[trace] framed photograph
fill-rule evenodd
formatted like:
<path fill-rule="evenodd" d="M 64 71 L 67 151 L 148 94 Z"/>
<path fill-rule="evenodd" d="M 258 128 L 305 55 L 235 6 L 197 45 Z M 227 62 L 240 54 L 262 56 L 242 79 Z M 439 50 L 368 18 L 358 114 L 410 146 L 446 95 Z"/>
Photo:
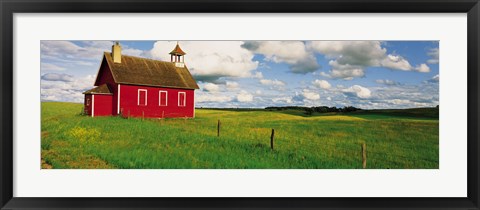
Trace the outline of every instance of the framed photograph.
<path fill-rule="evenodd" d="M 307 209 L 372 209 L 479 209 L 478 163 L 480 150 L 478 143 L 479 0 L 458 1 L 448 0 L 397 2 L 393 1 L 260 1 L 256 2 L 184 1 L 102 1 L 78 2 L 36 1 L 2 1 L 1 61 L 2 66 L 1 101 L 1 209 L 212 209 Z"/>

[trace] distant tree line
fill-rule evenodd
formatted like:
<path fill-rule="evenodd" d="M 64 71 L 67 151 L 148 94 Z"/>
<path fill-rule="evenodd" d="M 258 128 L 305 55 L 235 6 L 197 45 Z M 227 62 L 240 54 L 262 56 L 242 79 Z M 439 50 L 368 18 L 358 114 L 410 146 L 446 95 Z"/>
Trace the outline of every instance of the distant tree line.
<path fill-rule="evenodd" d="M 333 112 L 338 113 L 343 113 L 354 112 L 362 109 L 351 106 L 346 106 L 342 108 L 332 107 L 323 106 L 313 107 L 290 106 L 285 106 L 283 107 L 267 107 L 264 109 L 269 110 L 275 110 L 279 111 L 286 110 L 304 110 L 307 115 L 311 115 L 316 112 L 317 113 L 329 113 Z"/>

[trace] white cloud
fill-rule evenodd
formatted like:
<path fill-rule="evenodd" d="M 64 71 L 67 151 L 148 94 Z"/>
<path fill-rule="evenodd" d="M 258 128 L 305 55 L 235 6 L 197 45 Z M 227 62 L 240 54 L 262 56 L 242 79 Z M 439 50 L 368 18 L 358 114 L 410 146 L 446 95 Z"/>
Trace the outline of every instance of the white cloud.
<path fill-rule="evenodd" d="M 112 41 L 82 41 L 83 47 L 71 41 L 41 41 L 41 50 L 42 58 L 47 58 L 51 57 L 73 59 L 79 60 L 86 59 L 92 59 L 99 60 L 104 52 L 110 52 L 112 47 L 113 43 Z M 126 54 L 133 53 L 130 55 L 139 55 L 141 50 L 129 48 L 125 46 L 122 46 L 122 53 Z"/>
<path fill-rule="evenodd" d="M 416 71 L 424 73 L 430 72 L 430 69 L 428 65 L 424 64 L 419 64 L 421 65 L 417 65 L 415 68 L 415 72 Z"/>
<path fill-rule="evenodd" d="M 374 87 L 375 93 L 369 100 L 369 104 L 365 104 L 365 108 L 401 108 L 424 107 L 433 107 L 439 104 L 439 88 L 438 83 L 432 82 L 427 82 L 419 85 L 404 85 L 400 86 L 378 87 Z M 361 101 L 356 103 L 362 103 Z"/>
<path fill-rule="evenodd" d="M 309 43 L 309 48 L 315 51 L 325 55 L 326 58 L 331 59 L 328 64 L 332 67 L 328 75 L 332 78 L 338 78 L 347 80 L 351 80 L 355 77 L 363 77 L 365 74 L 364 69 L 369 66 L 379 66 L 379 60 L 385 57 L 386 49 L 381 47 L 381 42 L 377 41 L 313 41 Z"/>
<path fill-rule="evenodd" d="M 389 68 L 392 69 L 396 70 L 395 69 L 399 70 L 408 71 L 412 70 L 412 67 L 408 61 L 401 56 L 388 54 L 381 62 L 381 66 Z"/>
<path fill-rule="evenodd" d="M 385 80 L 381 79 L 378 79 L 374 81 L 379 84 L 390 85 L 399 85 L 399 83 L 395 81 L 386 79 Z"/>
<path fill-rule="evenodd" d="M 387 103 L 391 103 L 397 105 L 401 105 L 413 103 L 409 100 L 403 99 L 393 99 L 391 100 L 386 100 Z"/>
<path fill-rule="evenodd" d="M 83 51 L 87 51 L 85 49 L 69 41 L 41 41 L 40 45 L 41 49 L 41 55 L 54 56 L 76 55 Z M 82 55 L 86 55 L 89 57 L 93 56 L 88 54 L 82 53 Z"/>
<path fill-rule="evenodd" d="M 439 48 L 432 48 L 434 49 L 430 49 L 427 53 L 427 55 L 431 57 L 427 62 L 429 64 L 438 64 L 439 62 Z"/>
<path fill-rule="evenodd" d="M 255 53 L 261 54 L 265 56 L 266 60 L 275 62 L 276 63 L 285 63 L 289 64 L 290 72 L 303 74 L 315 71 L 320 68 L 315 57 L 313 53 L 308 51 L 306 46 L 304 42 L 300 41 L 247 41 L 241 46 Z"/>
<path fill-rule="evenodd" d="M 211 83 L 206 83 L 203 85 L 203 89 L 208 92 L 218 92 L 220 89 L 219 85 L 218 85 Z"/>
<path fill-rule="evenodd" d="M 317 80 L 319 79 L 315 80 L 311 83 L 315 86 L 319 88 L 325 89 L 329 89 L 331 86 L 331 85 L 328 81 L 324 80 Z"/>
<path fill-rule="evenodd" d="M 86 77 L 78 78 L 73 77 L 69 77 L 68 81 L 58 80 L 41 80 L 41 101 L 58 101 L 75 102 L 79 103 L 83 102 L 84 98 L 83 92 L 89 89 L 93 88 L 93 84 L 95 79 L 95 75 L 87 75 Z"/>
<path fill-rule="evenodd" d="M 240 46 L 244 43 L 241 41 L 183 41 L 179 43 L 181 48 L 187 53 L 185 56 L 185 63 L 188 67 L 191 73 L 200 81 L 214 81 L 221 77 L 248 77 L 252 76 L 251 71 L 256 69 L 258 65 L 258 61 L 253 61 L 254 53 Z M 175 46 L 177 42 L 167 41 L 157 41 L 151 50 L 145 53 L 146 56 L 166 61 L 170 61 L 170 57 L 169 53 Z"/>
<path fill-rule="evenodd" d="M 227 81 L 226 84 L 227 89 L 232 90 L 237 89 L 239 87 L 239 83 L 231 81 Z"/>
<path fill-rule="evenodd" d="M 315 101 L 320 99 L 320 95 L 317 93 L 311 90 L 305 89 L 304 88 L 300 94 L 296 93 L 296 96 L 293 98 L 298 101 L 303 101 L 308 100 Z"/>
<path fill-rule="evenodd" d="M 425 82 L 434 83 L 439 83 L 439 75 L 438 74 L 434 76 L 430 79 Z"/>
<path fill-rule="evenodd" d="M 306 99 L 311 100 L 318 100 L 320 99 L 320 95 L 317 93 L 312 92 L 305 90 L 304 89 L 303 95 Z"/>
<path fill-rule="evenodd" d="M 348 64 L 352 66 L 374 66 L 378 65 L 378 61 L 385 56 L 386 49 L 381 47 L 381 42 L 377 41 L 313 41 L 309 43 L 309 47 L 317 52 L 324 54 L 327 58 L 331 59 L 335 59 L 339 65 L 343 65 Z"/>
<path fill-rule="evenodd" d="M 368 67 L 385 67 L 394 70 L 398 70 L 409 71 L 416 70 L 406 59 L 398 55 L 387 54 L 387 49 L 382 46 L 382 42 L 378 41 L 313 41 L 308 43 L 308 47 L 316 52 L 324 54 L 327 59 L 332 59 L 328 62 L 331 68 L 329 73 L 321 73 L 321 75 L 330 78 L 337 78 L 347 80 L 352 80 L 353 78 L 365 76 L 365 69 Z M 421 64 L 418 70 L 426 70 Z"/>
<path fill-rule="evenodd" d="M 363 87 L 359 85 L 354 85 L 346 89 L 341 90 L 345 93 L 351 93 L 360 98 L 370 98 L 371 96 L 371 91 L 367 88 Z"/>
<path fill-rule="evenodd" d="M 51 73 L 46 73 L 41 76 L 41 79 L 47 81 L 57 81 L 68 82 L 72 82 L 74 80 L 72 75 L 65 74 Z"/>
<path fill-rule="evenodd" d="M 203 94 L 201 95 L 196 95 L 195 99 L 196 103 L 209 102 L 228 102 L 232 100 L 232 98 L 228 96 L 217 95 L 211 94 Z"/>
<path fill-rule="evenodd" d="M 50 63 L 48 63 L 42 62 L 41 65 L 41 71 L 64 71 L 66 68 Z"/>
<path fill-rule="evenodd" d="M 285 86 L 286 84 L 285 82 L 275 79 L 276 80 L 261 79 L 260 82 L 262 85 L 275 86 Z"/>
<path fill-rule="evenodd" d="M 253 95 L 245 91 L 241 91 L 237 96 L 238 97 L 236 97 L 239 102 L 249 102 L 253 101 Z"/>
<path fill-rule="evenodd" d="M 81 68 L 91 72 L 98 70 L 98 64 L 99 64 L 104 52 L 111 52 L 112 41 L 85 41 L 81 42 L 65 41 L 41 41 L 40 44 L 41 53 L 42 71 L 48 71 L 59 70 L 62 68 L 68 68 L 68 70 Z M 142 50 L 130 48 L 127 46 L 122 46 L 122 54 L 138 56 L 144 52 Z M 59 68 L 49 65 L 55 63 Z"/>
<path fill-rule="evenodd" d="M 270 99 L 273 101 L 271 102 L 277 103 L 281 103 L 292 104 L 293 102 L 292 97 L 276 97 L 278 98 L 274 98 Z"/>
<path fill-rule="evenodd" d="M 256 73 L 252 74 L 252 78 L 262 79 L 263 77 L 263 76 L 262 72 L 254 72 Z"/>

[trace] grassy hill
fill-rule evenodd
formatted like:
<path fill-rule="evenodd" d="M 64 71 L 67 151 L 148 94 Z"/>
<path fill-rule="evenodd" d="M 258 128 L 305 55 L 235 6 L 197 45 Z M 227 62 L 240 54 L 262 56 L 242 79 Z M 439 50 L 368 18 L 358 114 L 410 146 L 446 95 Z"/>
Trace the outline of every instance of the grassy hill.
<path fill-rule="evenodd" d="M 292 111 L 242 110 L 243 111 L 197 109 L 195 119 L 125 119 L 118 117 L 90 117 L 80 115 L 82 104 L 51 102 L 42 102 L 42 168 L 129 168 L 180 169 L 185 168 L 260 169 L 342 169 L 362 167 L 361 144 L 367 143 L 367 168 L 439 168 L 439 123 L 438 118 L 415 114 L 408 111 L 403 114 L 399 111 L 385 111 L 381 113 L 367 110 L 363 112 L 347 114 L 325 114 L 306 116 L 301 112 Z M 270 149 L 271 128 L 275 129 L 275 150 Z M 217 120 L 221 120 L 221 137 L 217 137 Z"/>

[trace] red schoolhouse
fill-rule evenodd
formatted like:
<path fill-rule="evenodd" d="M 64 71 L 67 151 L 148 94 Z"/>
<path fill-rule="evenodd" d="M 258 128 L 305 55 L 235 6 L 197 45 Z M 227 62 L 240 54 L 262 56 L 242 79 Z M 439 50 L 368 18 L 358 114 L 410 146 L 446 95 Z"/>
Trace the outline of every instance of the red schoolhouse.
<path fill-rule="evenodd" d="M 182 117 L 193 118 L 195 115 L 194 90 L 199 88 L 184 62 L 184 55 L 186 54 L 177 43 L 175 49 L 170 52 L 172 61 L 168 62 L 131 56 L 121 55 L 121 47 L 117 41 L 112 47 L 112 52 L 105 52 L 94 84 L 95 88 L 84 92 L 85 97 L 84 106 L 84 112 L 92 117 L 118 115 L 135 117 L 156 118 L 171 118 Z"/>

